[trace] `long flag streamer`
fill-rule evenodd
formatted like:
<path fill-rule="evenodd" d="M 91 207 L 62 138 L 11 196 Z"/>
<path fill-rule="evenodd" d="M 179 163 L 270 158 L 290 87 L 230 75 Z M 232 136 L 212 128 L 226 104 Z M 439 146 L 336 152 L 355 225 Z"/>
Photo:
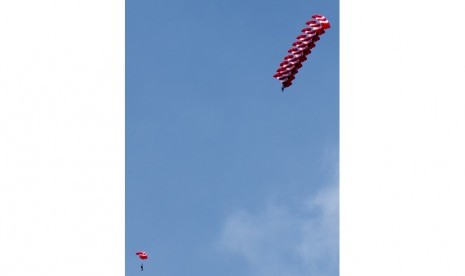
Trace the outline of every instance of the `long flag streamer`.
<path fill-rule="evenodd" d="M 303 62 L 307 60 L 307 56 L 311 53 L 311 50 L 315 47 L 315 43 L 320 40 L 320 36 L 324 34 L 326 29 L 330 28 L 330 24 L 326 17 L 321 15 L 313 15 L 311 19 L 305 23 L 305 28 L 301 29 L 301 34 L 297 36 L 296 40 L 288 51 L 289 55 L 285 56 L 283 62 L 282 61 L 273 77 L 279 80 L 282 84 L 282 91 L 283 89 L 291 86 L 296 74 L 301 67 Z"/>

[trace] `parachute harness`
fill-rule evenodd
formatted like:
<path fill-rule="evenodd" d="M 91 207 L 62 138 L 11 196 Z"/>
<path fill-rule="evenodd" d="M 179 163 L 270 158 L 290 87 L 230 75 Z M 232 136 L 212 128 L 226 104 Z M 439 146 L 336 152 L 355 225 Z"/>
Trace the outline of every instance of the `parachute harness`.
<path fill-rule="evenodd" d="M 302 67 L 302 63 L 307 60 L 307 56 L 311 53 L 311 49 L 315 47 L 315 42 L 319 40 L 321 35 L 325 33 L 325 29 L 330 28 L 330 24 L 326 17 L 319 15 L 313 15 L 311 20 L 307 21 L 305 28 L 301 29 L 301 33 L 288 51 L 289 55 L 285 56 L 273 77 L 279 80 L 282 84 L 282 92 L 286 88 L 291 86 L 296 74 L 298 73 L 298 69 Z"/>

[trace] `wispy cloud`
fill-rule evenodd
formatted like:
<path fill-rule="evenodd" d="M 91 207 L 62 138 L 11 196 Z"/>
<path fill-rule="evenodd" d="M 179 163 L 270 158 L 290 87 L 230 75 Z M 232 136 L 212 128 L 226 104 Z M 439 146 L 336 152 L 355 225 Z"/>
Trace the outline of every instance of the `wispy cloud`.
<path fill-rule="evenodd" d="M 219 244 L 221 248 L 229 252 L 243 257 L 249 266 L 250 274 L 260 276 L 300 276 L 305 275 L 328 276 L 339 276 L 339 200 L 338 185 L 332 185 L 307 198 L 304 202 L 299 202 L 297 209 L 289 204 L 280 204 L 275 201 L 271 201 L 266 206 L 263 211 L 255 213 L 243 210 L 232 214 L 226 220 L 223 227 Z"/>

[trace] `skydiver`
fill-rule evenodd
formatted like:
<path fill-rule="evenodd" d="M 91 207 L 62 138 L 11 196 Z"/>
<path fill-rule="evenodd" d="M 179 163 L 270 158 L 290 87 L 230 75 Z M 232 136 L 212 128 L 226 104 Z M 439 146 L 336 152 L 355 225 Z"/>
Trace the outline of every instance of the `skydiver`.
<path fill-rule="evenodd" d="M 141 264 L 140 269 L 141 267 L 141 271 L 143 271 L 143 264 Z"/>
<path fill-rule="evenodd" d="M 282 91 L 283 93 L 285 88 L 284 86 L 284 84 L 281 89 Z"/>

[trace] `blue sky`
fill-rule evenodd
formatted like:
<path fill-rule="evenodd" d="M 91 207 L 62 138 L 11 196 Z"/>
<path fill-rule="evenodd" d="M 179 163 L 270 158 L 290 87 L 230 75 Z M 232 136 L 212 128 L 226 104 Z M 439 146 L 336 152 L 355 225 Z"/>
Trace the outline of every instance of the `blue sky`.
<path fill-rule="evenodd" d="M 165 1 L 144 1 L 127 1 L 126 9 L 126 276 L 139 275 L 139 263 L 134 254 L 137 250 L 146 250 L 150 256 L 145 272 L 155 275 L 306 275 L 338 275 L 338 239 L 339 85 L 339 34 L 338 1 Z M 280 83 L 271 77 L 305 22 L 316 13 L 325 15 L 333 26 L 322 37 L 297 76 L 292 87 L 281 93 Z"/>

